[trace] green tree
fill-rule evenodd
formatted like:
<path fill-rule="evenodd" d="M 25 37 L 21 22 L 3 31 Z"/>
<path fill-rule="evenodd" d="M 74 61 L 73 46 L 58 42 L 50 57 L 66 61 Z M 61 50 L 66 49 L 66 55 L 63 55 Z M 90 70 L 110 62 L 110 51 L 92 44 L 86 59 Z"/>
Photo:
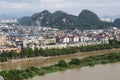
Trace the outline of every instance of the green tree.
<path fill-rule="evenodd" d="M 80 59 L 76 58 L 72 58 L 70 62 L 69 63 L 69 64 L 80 65 L 81 63 Z"/>
<path fill-rule="evenodd" d="M 67 61 L 61 60 L 58 62 L 58 66 L 63 67 L 67 67 L 69 65 L 65 62 Z"/>

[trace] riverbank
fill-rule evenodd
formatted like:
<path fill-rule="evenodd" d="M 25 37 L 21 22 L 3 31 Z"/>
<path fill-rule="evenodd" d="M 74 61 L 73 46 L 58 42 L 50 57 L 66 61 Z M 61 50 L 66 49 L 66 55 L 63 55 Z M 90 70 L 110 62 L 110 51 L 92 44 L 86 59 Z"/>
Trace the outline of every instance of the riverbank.
<path fill-rule="evenodd" d="M 17 63 L 17 62 L 23 62 L 24 61 L 38 60 L 39 59 L 39 60 L 44 60 L 49 58 L 50 59 L 50 58 L 64 57 L 64 56 L 76 56 L 76 55 L 81 55 L 82 56 L 82 55 L 86 55 L 86 56 L 90 54 L 93 54 L 92 56 L 94 55 L 94 53 L 99 53 L 95 55 L 101 55 L 101 54 L 106 54 L 111 52 L 119 52 L 120 51 L 120 49 L 108 49 L 108 50 L 90 51 L 90 52 L 78 52 L 78 53 L 74 53 L 75 54 L 59 55 L 59 56 L 49 56 L 49 57 L 38 56 L 38 57 L 31 57 L 31 58 L 27 58 L 27 57 L 26 58 L 21 58 L 21 59 L 12 59 L 7 61 L 7 62 L 0 62 L 0 64 L 7 64 L 7 63 Z M 99 54 L 100 53 L 100 54 Z"/>
<path fill-rule="evenodd" d="M 0 69 L 1 71 L 5 70 L 18 69 L 22 70 L 27 68 L 31 66 L 38 67 L 38 68 L 44 66 L 48 66 L 56 64 L 58 61 L 62 59 L 68 61 L 66 62 L 70 61 L 71 58 L 77 58 L 81 59 L 86 57 L 98 55 L 108 54 L 112 52 L 120 52 L 120 49 L 110 49 L 108 50 L 102 50 L 98 51 L 84 52 L 72 54 L 64 55 L 57 56 L 45 57 L 40 57 L 28 58 L 19 60 L 15 60 L 11 62 L 12 61 L 8 62 L 2 62 L 0 65 Z"/>
<path fill-rule="evenodd" d="M 39 56 L 41 57 L 37 57 L 27 58 L 17 59 L 13 59 L 9 60 L 6 62 L 0 62 L 0 64 L 1 64 L 14 63 L 26 61 L 29 61 L 39 59 L 43 60 L 48 58 L 50 57 L 43 57 Z"/>
<path fill-rule="evenodd" d="M 1 74 L 5 79 L 6 80 L 21 80 L 31 78 L 38 75 L 43 75 L 49 73 L 58 72 L 56 71 L 61 71 L 74 68 L 79 68 L 87 66 L 93 66 L 99 64 L 106 64 L 110 63 L 119 62 L 120 60 L 120 52 L 115 52 L 117 53 L 106 54 L 102 55 L 92 56 L 81 59 L 81 60 L 76 58 L 72 59 L 70 60 L 72 61 L 66 62 L 64 60 L 60 60 L 58 63 L 58 64 L 53 65 L 46 67 L 37 68 L 33 67 L 28 68 L 25 70 L 16 70 L 4 71 L 0 72 L 0 76 Z"/>

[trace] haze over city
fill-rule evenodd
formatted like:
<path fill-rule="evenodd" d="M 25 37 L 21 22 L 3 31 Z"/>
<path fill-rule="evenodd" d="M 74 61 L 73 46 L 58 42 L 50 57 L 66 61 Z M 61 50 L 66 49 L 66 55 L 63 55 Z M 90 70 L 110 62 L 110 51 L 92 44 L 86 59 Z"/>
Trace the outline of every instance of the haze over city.
<path fill-rule="evenodd" d="M 21 0 L 0 0 L 0 15 L 5 15 L 15 17 L 19 17 L 32 15 L 33 13 L 40 12 L 44 10 L 49 10 L 50 12 L 54 12 L 58 10 L 64 11 L 70 14 L 78 15 L 83 9 L 87 9 L 92 11 L 96 13 L 99 16 L 111 16 L 120 15 L 120 11 L 119 9 L 120 5 L 120 1 L 118 0 L 23 0 L 25 1 Z"/>

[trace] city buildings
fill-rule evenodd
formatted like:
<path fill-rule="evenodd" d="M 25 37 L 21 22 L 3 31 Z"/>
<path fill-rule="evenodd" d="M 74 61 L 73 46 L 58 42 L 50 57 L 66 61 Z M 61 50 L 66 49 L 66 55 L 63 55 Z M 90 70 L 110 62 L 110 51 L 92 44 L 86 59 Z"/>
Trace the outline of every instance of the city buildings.
<path fill-rule="evenodd" d="M 7 25 L 1 24 L 2 27 L 0 29 L 0 46 L 1 52 L 5 51 L 16 50 L 18 52 L 23 48 L 32 48 L 34 50 L 36 48 L 40 49 L 41 48 L 62 48 L 70 46 L 79 46 L 100 44 L 108 44 L 110 39 L 115 39 L 119 41 L 120 41 L 120 29 L 118 29 L 115 27 L 111 27 L 107 29 L 102 29 L 84 30 L 77 30 L 79 29 L 71 30 L 61 30 L 54 28 L 45 27 L 37 26 L 11 26 Z M 14 49 L 10 47 L 7 46 L 14 46 Z"/>

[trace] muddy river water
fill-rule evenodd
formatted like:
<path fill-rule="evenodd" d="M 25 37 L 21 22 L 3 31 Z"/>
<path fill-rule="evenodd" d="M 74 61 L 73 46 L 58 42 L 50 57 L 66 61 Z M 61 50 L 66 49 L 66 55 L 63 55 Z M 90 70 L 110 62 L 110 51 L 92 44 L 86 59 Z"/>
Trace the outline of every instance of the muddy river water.
<path fill-rule="evenodd" d="M 81 68 L 77 69 L 70 69 L 65 71 L 52 73 L 44 75 L 45 76 L 38 76 L 28 80 L 120 80 L 120 63 L 115 63 L 113 64 L 101 65 L 97 65 L 93 67 L 86 67 L 79 69 Z"/>

